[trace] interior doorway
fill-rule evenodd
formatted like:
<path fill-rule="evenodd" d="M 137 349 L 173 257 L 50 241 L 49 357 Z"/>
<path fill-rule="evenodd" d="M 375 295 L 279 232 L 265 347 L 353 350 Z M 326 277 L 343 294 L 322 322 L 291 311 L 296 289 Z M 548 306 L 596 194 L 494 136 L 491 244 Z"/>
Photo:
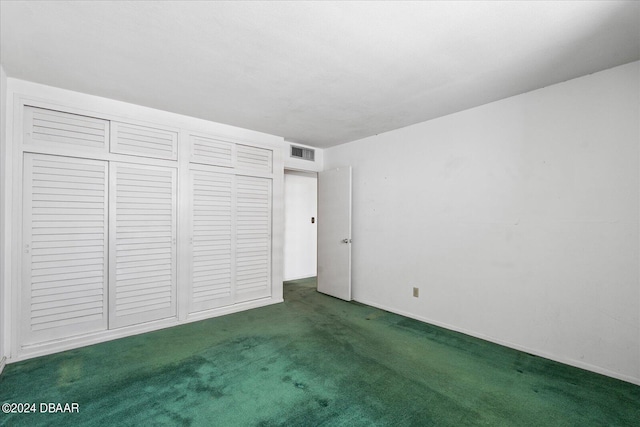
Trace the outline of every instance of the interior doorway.
<path fill-rule="evenodd" d="M 285 170 L 284 181 L 284 277 L 284 281 L 295 280 L 317 276 L 317 173 L 289 170 Z"/>

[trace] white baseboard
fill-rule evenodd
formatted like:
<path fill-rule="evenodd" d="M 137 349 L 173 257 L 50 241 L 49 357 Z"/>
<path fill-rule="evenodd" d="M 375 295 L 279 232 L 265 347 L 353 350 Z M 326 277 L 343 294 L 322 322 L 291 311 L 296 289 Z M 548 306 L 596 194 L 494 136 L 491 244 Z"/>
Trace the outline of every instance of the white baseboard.
<path fill-rule="evenodd" d="M 6 360 L 6 363 L 12 363 L 37 357 L 69 350 L 140 334 L 207 319 L 283 302 L 282 298 L 269 297 L 211 310 L 191 314 L 187 319 L 180 321 L 175 317 L 111 330 L 100 331 L 96 333 L 81 335 L 69 338 L 30 345 L 23 345 L 16 356 Z"/>
<path fill-rule="evenodd" d="M 314 274 L 312 275 L 306 275 L 298 277 L 284 279 L 285 282 L 290 281 L 306 279 L 314 278 L 317 276 Z"/>
<path fill-rule="evenodd" d="M 279 303 L 284 302 L 283 298 L 274 298 L 270 297 L 261 299 L 238 303 L 231 306 L 193 313 L 188 315 L 187 319 L 183 323 L 189 323 L 225 315 L 244 311 Z"/>
<path fill-rule="evenodd" d="M 467 335 L 500 345 L 557 362 L 589 371 L 638 385 L 640 385 L 640 379 L 608 370 L 604 368 L 576 360 L 551 354 L 531 348 L 495 338 L 473 331 L 457 327 L 407 312 L 389 307 L 373 302 L 359 299 L 354 301 L 406 317 Z"/>

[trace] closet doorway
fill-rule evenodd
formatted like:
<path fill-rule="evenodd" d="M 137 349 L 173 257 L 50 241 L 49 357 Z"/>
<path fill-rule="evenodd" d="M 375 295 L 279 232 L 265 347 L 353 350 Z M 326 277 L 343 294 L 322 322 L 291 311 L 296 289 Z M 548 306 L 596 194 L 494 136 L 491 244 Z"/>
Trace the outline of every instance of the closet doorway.
<path fill-rule="evenodd" d="M 284 179 L 284 273 L 283 277 L 285 281 L 317 276 L 317 173 L 289 170 L 285 170 Z"/>

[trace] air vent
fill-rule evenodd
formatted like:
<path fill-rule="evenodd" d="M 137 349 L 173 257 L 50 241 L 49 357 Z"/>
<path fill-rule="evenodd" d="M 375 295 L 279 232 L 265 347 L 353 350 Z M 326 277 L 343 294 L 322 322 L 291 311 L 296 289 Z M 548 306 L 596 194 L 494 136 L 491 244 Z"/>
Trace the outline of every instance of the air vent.
<path fill-rule="evenodd" d="M 305 160 L 314 161 L 315 157 L 315 151 L 312 149 L 295 146 L 291 145 L 291 155 L 289 155 L 293 158 L 297 158 Z"/>

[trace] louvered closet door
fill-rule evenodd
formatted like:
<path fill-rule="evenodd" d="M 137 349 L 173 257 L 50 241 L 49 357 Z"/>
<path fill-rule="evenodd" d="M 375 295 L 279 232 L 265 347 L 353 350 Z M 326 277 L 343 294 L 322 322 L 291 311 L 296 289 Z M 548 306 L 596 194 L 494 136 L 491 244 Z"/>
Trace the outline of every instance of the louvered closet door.
<path fill-rule="evenodd" d="M 227 167 L 232 167 L 234 162 L 235 152 L 235 144 L 231 142 L 222 140 L 194 135 L 189 136 L 191 155 L 190 162 L 195 163 L 213 165 Z"/>
<path fill-rule="evenodd" d="M 173 131 L 111 121 L 111 151 L 115 153 L 134 155 L 138 156 L 173 160 L 177 160 L 177 133 Z"/>
<path fill-rule="evenodd" d="M 272 172 L 273 154 L 272 150 L 238 144 L 236 147 L 236 166 L 240 169 L 249 169 L 262 172 Z"/>
<path fill-rule="evenodd" d="M 107 162 L 27 153 L 24 158 L 23 205 L 23 255 L 22 301 L 23 307 L 21 316 L 22 344 L 30 344 L 107 329 L 107 261 L 108 225 Z"/>
<path fill-rule="evenodd" d="M 271 179 L 242 176 L 236 176 L 236 241 L 235 282 L 236 302 L 271 296 L 271 201 L 272 183 Z"/>
<path fill-rule="evenodd" d="M 67 149 L 73 149 L 75 153 L 82 151 L 104 152 L 108 151 L 109 131 L 109 121 L 85 116 L 45 109 L 26 106 L 24 110 L 24 142 L 25 146 L 37 145 L 49 148 L 53 147 Z"/>
<path fill-rule="evenodd" d="M 111 162 L 110 167 L 110 275 L 109 280 L 110 288 L 110 328 L 114 328 L 175 316 L 176 312 L 176 169 Z"/>
<path fill-rule="evenodd" d="M 232 272 L 233 246 L 233 217 L 232 213 L 233 199 L 233 175 L 217 173 L 203 170 L 190 170 L 191 194 L 191 260 L 190 271 L 191 277 L 190 312 L 199 311 L 232 304 L 234 300 L 232 284 L 233 280 Z"/>

